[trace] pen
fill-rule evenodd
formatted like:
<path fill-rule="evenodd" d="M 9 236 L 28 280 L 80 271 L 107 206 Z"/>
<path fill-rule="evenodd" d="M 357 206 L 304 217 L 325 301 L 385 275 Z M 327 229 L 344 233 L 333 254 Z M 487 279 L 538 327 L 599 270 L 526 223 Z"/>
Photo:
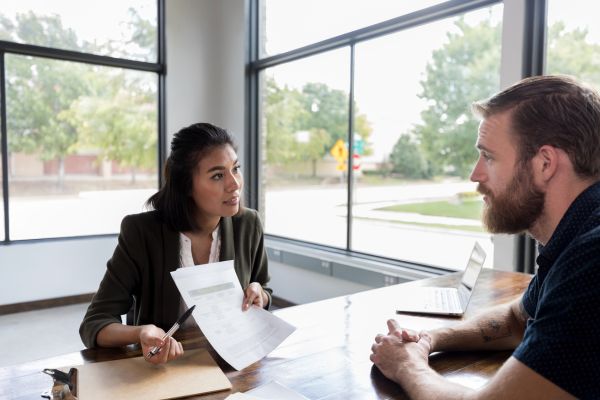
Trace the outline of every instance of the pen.
<path fill-rule="evenodd" d="M 188 309 L 175 323 L 164 335 L 161 340 L 165 341 L 164 340 L 171 337 L 179 328 L 192 313 L 196 305 L 194 305 Z M 147 353 L 147 358 L 150 358 L 158 353 L 161 347 L 155 346 Z"/>

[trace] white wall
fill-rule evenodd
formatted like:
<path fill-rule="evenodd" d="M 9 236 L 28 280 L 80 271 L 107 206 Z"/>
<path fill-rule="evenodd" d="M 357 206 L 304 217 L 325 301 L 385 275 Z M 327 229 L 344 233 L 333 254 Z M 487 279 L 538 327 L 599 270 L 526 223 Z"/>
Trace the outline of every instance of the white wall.
<path fill-rule="evenodd" d="M 0 247 L 0 272 L 3 276 L 0 280 L 0 305 L 17 303 L 90 293 L 96 290 L 104 271 L 107 259 L 111 256 L 116 244 L 116 237 L 77 239 L 59 241 L 47 241 L 31 243 L 18 243 Z"/>
<path fill-rule="evenodd" d="M 245 2 L 241 0 L 167 0 L 166 5 L 167 29 L 166 35 L 167 61 L 167 141 L 169 143 L 172 135 L 181 128 L 195 122 L 209 122 L 229 130 L 236 138 L 242 156 L 244 144 L 244 102 Z"/>
<path fill-rule="evenodd" d="M 333 277 L 280 263 L 269 261 L 269 271 L 271 278 L 269 286 L 273 289 L 273 294 L 276 296 L 296 304 L 302 304 L 325 299 L 354 293 L 366 290 L 373 289 L 373 287 L 352 282 L 346 280 Z"/>
<path fill-rule="evenodd" d="M 228 129 L 235 135 L 243 155 L 244 92 L 244 0 L 166 0 L 167 74 L 166 120 L 169 144 L 170 135 L 182 127 L 198 121 L 211 122 Z M 94 292 L 97 287 L 116 244 L 116 237 L 110 237 L 44 241 L 0 245 L 0 305 L 55 298 Z"/>

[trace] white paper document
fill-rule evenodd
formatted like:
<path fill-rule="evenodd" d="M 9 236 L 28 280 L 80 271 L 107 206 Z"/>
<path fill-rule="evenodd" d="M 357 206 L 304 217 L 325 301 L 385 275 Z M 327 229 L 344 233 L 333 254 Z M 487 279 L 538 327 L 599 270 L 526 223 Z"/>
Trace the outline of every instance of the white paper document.
<path fill-rule="evenodd" d="M 265 400 L 309 400 L 309 399 L 297 392 L 287 387 L 276 381 L 272 381 L 268 383 L 247 391 L 246 394 Z"/>
<path fill-rule="evenodd" d="M 276 381 L 272 381 L 270 382 L 250 390 L 244 393 L 235 393 L 227 397 L 226 400 L 309 400 L 309 399 Z"/>
<path fill-rule="evenodd" d="M 245 393 L 239 392 L 228 396 L 225 400 L 265 400 L 251 395 L 249 395 Z"/>
<path fill-rule="evenodd" d="M 238 371 L 261 359 L 272 351 L 296 329 L 292 326 L 264 309 L 254 306 L 244 312 L 242 310 L 243 292 L 234 269 L 234 264 L 232 260 L 185 268 L 181 268 L 171 273 L 184 301 L 188 307 L 196 305 L 193 315 L 196 322 L 210 343 L 222 358 Z"/>

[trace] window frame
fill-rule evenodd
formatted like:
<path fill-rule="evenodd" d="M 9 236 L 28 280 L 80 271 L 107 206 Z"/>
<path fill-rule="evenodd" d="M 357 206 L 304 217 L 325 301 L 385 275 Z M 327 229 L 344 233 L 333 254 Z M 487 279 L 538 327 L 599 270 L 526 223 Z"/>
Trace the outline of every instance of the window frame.
<path fill-rule="evenodd" d="M 2 161 L 2 191 L 4 223 L 4 240 L 0 241 L 0 245 L 7 245 L 13 243 L 56 241 L 95 237 L 112 237 L 118 234 L 79 235 L 64 237 L 59 237 L 11 240 L 10 235 L 8 164 L 8 138 L 6 118 L 6 95 L 5 54 L 39 57 L 59 61 L 70 61 L 100 66 L 113 67 L 135 71 L 156 73 L 158 78 L 157 119 L 157 132 L 158 136 L 157 147 L 157 170 L 159 187 L 163 180 L 161 167 L 164 163 L 166 143 L 166 125 L 165 84 L 166 80 L 165 23 L 165 0 L 156 0 L 157 6 L 157 58 L 156 62 L 139 61 L 55 48 L 0 40 L 0 157 Z"/>
<path fill-rule="evenodd" d="M 246 141 L 245 155 L 247 166 L 246 171 L 247 193 L 249 206 L 258 210 L 262 203 L 260 199 L 264 197 L 264 189 L 261 185 L 261 142 L 260 119 L 261 112 L 260 93 L 260 75 L 263 70 L 339 48 L 350 47 L 349 107 L 348 126 L 351 133 L 354 116 L 352 105 L 354 101 L 354 49 L 356 44 L 368 40 L 497 4 L 518 1 L 514 0 L 453 0 L 438 4 L 394 18 L 301 47 L 277 54 L 260 57 L 260 42 L 261 0 L 248 0 L 246 13 L 247 21 L 246 88 L 246 105 L 245 109 Z M 285 243 L 290 243 L 314 250 L 324 250 L 357 258 L 382 262 L 400 267 L 406 267 L 427 272 L 448 272 L 452 270 L 443 267 L 420 264 L 352 250 L 352 194 L 353 188 L 352 169 L 353 135 L 348 135 L 349 148 L 347 190 L 348 200 L 347 204 L 346 245 L 344 249 L 326 245 L 265 233 L 267 240 Z M 531 0 L 525 4 L 525 33 L 521 71 L 522 78 L 541 74 L 543 70 L 545 51 L 544 45 L 546 22 L 546 0 Z M 522 272 L 533 271 L 533 262 L 529 250 L 533 245 L 533 240 L 523 235 L 517 235 L 515 239 L 515 252 L 516 270 Z M 503 19 L 503 30 L 508 22 Z"/>

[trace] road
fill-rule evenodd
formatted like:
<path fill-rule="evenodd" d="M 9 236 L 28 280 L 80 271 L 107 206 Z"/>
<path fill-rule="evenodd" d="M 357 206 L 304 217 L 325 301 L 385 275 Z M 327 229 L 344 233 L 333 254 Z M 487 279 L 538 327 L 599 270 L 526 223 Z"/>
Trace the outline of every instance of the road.
<path fill-rule="evenodd" d="M 409 203 L 453 198 L 457 193 L 475 191 L 475 184 L 468 182 L 456 182 L 439 184 L 421 184 L 396 186 L 358 187 L 353 204 L 352 250 L 415 262 L 460 269 L 464 267 L 467 258 L 475 240 L 480 242 L 487 254 L 486 266 L 491 266 L 493 259 L 493 247 L 491 234 L 412 225 L 399 224 L 398 221 L 463 225 L 473 225 L 473 220 L 463 220 L 420 216 L 416 214 L 406 215 L 399 213 L 377 211 L 373 210 L 391 204 Z M 268 233 L 342 248 L 346 247 L 346 210 L 347 196 L 345 187 L 332 188 L 328 187 L 306 187 L 300 188 L 268 191 L 265 195 L 265 228 Z"/>

